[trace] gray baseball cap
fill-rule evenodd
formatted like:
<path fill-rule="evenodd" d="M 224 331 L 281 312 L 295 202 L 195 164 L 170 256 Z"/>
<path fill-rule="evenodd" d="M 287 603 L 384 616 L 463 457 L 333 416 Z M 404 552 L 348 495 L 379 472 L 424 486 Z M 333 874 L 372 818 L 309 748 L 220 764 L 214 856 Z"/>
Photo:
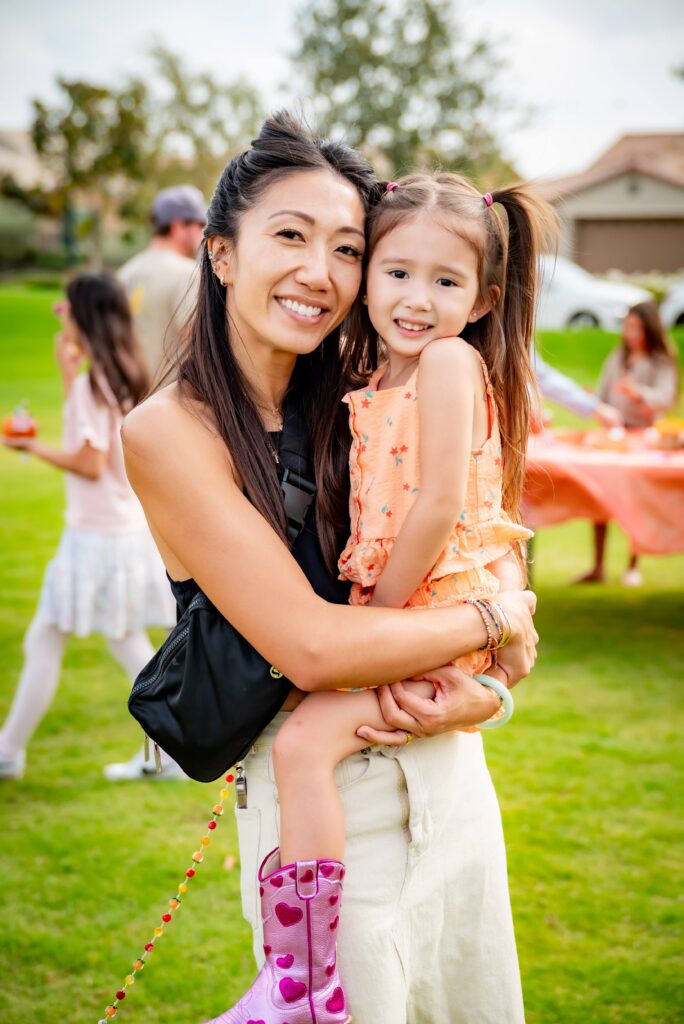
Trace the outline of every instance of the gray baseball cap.
<path fill-rule="evenodd" d="M 175 221 L 194 222 L 205 224 L 207 219 L 207 206 L 201 191 L 192 185 L 181 185 L 167 188 L 158 193 L 153 202 L 152 209 L 152 217 L 156 227 L 166 227 Z"/>

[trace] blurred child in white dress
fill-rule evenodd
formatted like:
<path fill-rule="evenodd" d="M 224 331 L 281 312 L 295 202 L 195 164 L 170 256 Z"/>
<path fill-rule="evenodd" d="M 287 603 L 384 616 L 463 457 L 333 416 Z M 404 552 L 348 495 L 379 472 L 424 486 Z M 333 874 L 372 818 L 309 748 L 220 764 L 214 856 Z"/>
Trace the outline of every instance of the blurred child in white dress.
<path fill-rule="evenodd" d="M 35 437 L 5 439 L 5 445 L 30 453 L 66 472 L 66 525 L 55 556 L 47 566 L 37 610 L 24 639 L 25 660 L 11 710 L 0 733 L 0 778 L 22 778 L 26 747 L 56 693 L 66 643 L 71 635 L 84 637 L 96 632 L 105 635 L 110 652 L 133 680 L 155 651 L 144 629 L 148 625 L 170 626 L 175 620 L 175 604 L 140 504 L 126 479 L 119 433 L 123 415 L 141 399 L 149 386 L 147 372 L 135 338 L 125 290 L 109 274 L 79 274 L 67 287 L 65 300 L 55 308 L 63 325 L 56 342 L 56 359 L 61 372 L 65 396 L 62 448 L 50 447 Z M 80 372 L 86 359 L 89 372 Z"/>

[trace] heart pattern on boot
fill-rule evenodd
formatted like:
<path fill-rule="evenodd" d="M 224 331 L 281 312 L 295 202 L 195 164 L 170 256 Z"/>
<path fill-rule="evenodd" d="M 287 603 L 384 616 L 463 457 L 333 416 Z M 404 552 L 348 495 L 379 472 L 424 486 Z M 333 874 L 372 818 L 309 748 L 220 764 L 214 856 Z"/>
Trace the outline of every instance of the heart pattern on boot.
<path fill-rule="evenodd" d="M 335 906 L 337 903 L 339 899 L 339 895 L 334 895 L 330 897 L 329 898 L 329 902 L 330 906 Z"/>
<path fill-rule="evenodd" d="M 334 872 L 335 869 L 333 865 L 327 864 L 320 865 L 320 870 L 324 877 L 330 878 Z"/>
<path fill-rule="evenodd" d="M 339 922 L 339 916 L 336 916 L 334 920 L 330 923 L 329 927 L 331 931 L 333 931 L 337 929 Z"/>
<path fill-rule="evenodd" d="M 327 1010 L 332 1013 L 341 1012 L 345 1007 L 345 998 L 343 990 L 341 987 L 337 987 L 334 991 L 332 995 L 325 1004 Z"/>
<path fill-rule="evenodd" d="M 303 883 L 311 883 L 314 879 L 314 874 L 311 869 L 307 869 L 302 875 L 300 881 Z"/>
<path fill-rule="evenodd" d="M 284 883 L 284 879 L 282 875 L 277 875 L 270 879 L 270 885 L 276 888 L 281 888 Z"/>
<path fill-rule="evenodd" d="M 295 958 L 290 952 L 286 955 L 280 956 L 276 959 L 276 964 L 280 967 L 284 969 L 289 969 L 293 965 Z"/>
<path fill-rule="evenodd" d="M 279 983 L 279 988 L 284 1000 L 288 1003 L 291 1003 L 300 1000 L 307 992 L 307 986 L 303 983 L 290 978 L 284 978 Z"/>
<path fill-rule="evenodd" d="M 285 927 L 290 927 L 299 923 L 303 918 L 303 912 L 300 908 L 291 906 L 284 902 L 276 904 L 275 911 L 276 915 L 281 924 Z"/>

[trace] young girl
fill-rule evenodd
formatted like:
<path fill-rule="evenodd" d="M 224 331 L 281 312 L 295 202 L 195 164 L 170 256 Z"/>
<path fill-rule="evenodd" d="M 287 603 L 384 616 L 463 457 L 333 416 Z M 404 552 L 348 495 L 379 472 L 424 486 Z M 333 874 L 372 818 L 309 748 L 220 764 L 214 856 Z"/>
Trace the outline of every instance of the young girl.
<path fill-rule="evenodd" d="M 631 308 L 624 319 L 621 345 L 609 354 L 602 368 L 597 393 L 600 401 L 618 410 L 622 415 L 625 426 L 629 429 L 650 427 L 658 415 L 668 410 L 677 400 L 679 376 L 676 352 L 664 331 L 655 302 L 643 302 Z M 603 582 L 605 578 L 604 563 L 607 523 L 594 523 L 594 565 L 590 572 L 576 582 Z M 632 553 L 623 580 L 624 586 L 639 586 L 642 582 L 637 555 Z"/>
<path fill-rule="evenodd" d="M 64 650 L 69 635 L 87 636 L 93 632 L 102 632 L 114 657 L 133 680 L 155 651 L 143 628 L 147 624 L 170 625 L 174 620 L 173 600 L 141 508 L 126 479 L 119 434 L 123 414 L 135 405 L 147 390 L 148 378 L 133 332 L 126 294 L 115 278 L 107 274 L 80 274 L 67 286 L 66 299 L 55 308 L 63 327 L 56 340 L 56 357 L 62 376 L 65 397 L 63 449 L 51 448 L 36 438 L 4 439 L 6 445 L 32 454 L 66 472 L 66 526 L 55 557 L 47 567 L 37 612 L 25 635 L 25 661 L 11 710 L 0 734 L 0 778 L 21 778 L 25 765 L 25 748 L 56 692 Z M 79 374 L 85 358 L 89 364 L 89 373 Z"/>
<path fill-rule="evenodd" d="M 508 588 L 521 585 L 521 544 L 532 535 L 517 522 L 532 383 L 529 355 L 535 297 L 536 260 L 544 230 L 552 228 L 551 213 L 524 188 L 515 187 L 482 196 L 464 179 L 452 174 L 414 175 L 389 185 L 370 218 L 366 304 L 372 326 L 386 358 L 364 389 L 347 395 L 351 430 L 351 537 L 340 559 L 341 577 L 353 580 L 352 603 L 416 609 L 476 600 L 490 639 L 488 647 L 454 663 L 474 674 L 493 668 L 493 650 L 505 640 L 506 622 L 494 599 L 503 578 Z M 345 824 L 332 771 L 341 760 L 368 744 L 356 733 L 364 723 L 380 729 L 384 725 L 374 689 L 360 692 L 320 692 L 307 695 L 277 734 L 273 752 L 280 807 L 280 847 L 265 860 L 259 872 L 266 961 L 257 979 L 238 1005 L 215 1020 L 217 1024 L 310 1024 L 342 1024 L 350 1019 L 336 965 L 335 940 L 340 918 Z M 507 229 L 492 205 L 496 202 L 506 211 Z"/>

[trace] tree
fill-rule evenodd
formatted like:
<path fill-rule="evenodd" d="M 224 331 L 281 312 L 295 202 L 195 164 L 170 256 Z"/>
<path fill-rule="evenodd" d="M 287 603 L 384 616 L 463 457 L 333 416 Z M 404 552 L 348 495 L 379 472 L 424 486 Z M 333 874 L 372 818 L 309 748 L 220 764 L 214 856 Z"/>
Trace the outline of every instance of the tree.
<path fill-rule="evenodd" d="M 33 143 L 54 178 L 53 203 L 62 217 L 65 249 L 73 261 L 78 258 L 76 204 L 77 196 L 87 196 L 89 218 L 85 231 L 92 239 L 92 259 L 98 261 L 102 220 L 122 199 L 122 195 L 133 182 L 143 180 L 145 173 L 146 88 L 140 81 L 130 79 L 120 91 L 78 80 L 73 82 L 59 77 L 57 83 L 62 95 L 56 105 L 50 108 L 40 100 L 34 100 Z"/>
<path fill-rule="evenodd" d="M 240 79 L 222 84 L 211 74 L 190 72 L 175 54 L 159 46 L 150 51 L 154 71 L 144 84 L 139 78 L 128 78 L 120 88 L 58 78 L 59 98 L 54 107 L 34 99 L 33 142 L 55 182 L 47 200 L 50 207 L 62 217 L 64 246 L 73 261 L 79 258 L 79 239 L 87 240 L 91 262 L 100 262 L 103 222 L 119 217 L 138 223 L 147 223 L 153 195 L 164 186 L 182 183 L 196 184 L 208 197 L 224 164 L 238 149 L 247 146 L 262 116 L 258 92 L 247 82 Z"/>
<path fill-rule="evenodd" d="M 504 162 L 490 125 L 500 104 L 491 84 L 501 64 L 486 41 L 468 42 L 454 17 L 450 0 L 304 0 L 295 19 L 304 31 L 292 61 L 300 69 L 312 106 L 317 128 L 326 134 L 343 135 L 350 144 L 364 149 L 382 172 L 394 173 L 418 166 L 437 164 L 469 173 L 479 172 L 490 179 L 512 171 Z"/>
<path fill-rule="evenodd" d="M 178 56 L 161 46 L 156 46 L 150 52 L 154 64 L 153 91 L 151 96 L 149 125 L 154 147 L 159 157 L 158 172 L 164 180 L 172 178 L 178 182 L 177 172 L 185 170 L 186 178 L 207 194 L 213 189 L 220 171 L 231 156 L 248 145 L 263 117 L 262 104 L 257 90 L 244 78 L 222 83 L 214 73 L 190 71 Z"/>

